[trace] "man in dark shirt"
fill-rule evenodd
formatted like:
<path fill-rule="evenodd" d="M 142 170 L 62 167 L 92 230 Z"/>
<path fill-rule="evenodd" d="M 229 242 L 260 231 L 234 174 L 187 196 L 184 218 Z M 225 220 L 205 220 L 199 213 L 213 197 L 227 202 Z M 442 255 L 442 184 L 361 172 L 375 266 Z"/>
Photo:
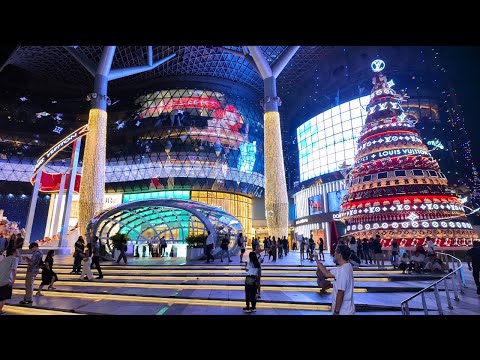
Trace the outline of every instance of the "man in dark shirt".
<path fill-rule="evenodd" d="M 98 277 L 95 278 L 98 279 L 102 279 L 103 275 L 100 264 L 100 246 L 99 239 L 96 235 L 93 240 L 93 252 L 91 268 L 93 268 L 93 264 L 94 265 L 98 272 Z"/>
<path fill-rule="evenodd" d="M 469 258 L 467 258 L 467 262 L 469 270 L 472 271 L 472 267 L 470 261 L 470 257 L 473 266 L 473 270 L 472 274 L 476 285 L 477 287 L 477 294 L 479 294 L 480 296 L 480 281 L 479 277 L 480 269 L 480 241 L 475 241 L 472 248 L 468 250 L 466 254 Z"/>

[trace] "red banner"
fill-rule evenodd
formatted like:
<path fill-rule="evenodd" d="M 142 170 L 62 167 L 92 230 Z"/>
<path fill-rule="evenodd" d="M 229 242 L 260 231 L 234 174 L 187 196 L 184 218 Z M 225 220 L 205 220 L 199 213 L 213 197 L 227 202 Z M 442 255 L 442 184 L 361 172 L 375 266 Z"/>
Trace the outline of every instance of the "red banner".
<path fill-rule="evenodd" d="M 60 186 L 62 174 L 60 173 L 47 173 L 42 170 L 42 174 L 40 186 L 39 191 L 44 192 L 51 193 L 60 191 Z M 81 180 L 81 175 L 77 174 L 75 179 L 74 192 L 79 193 L 80 182 Z M 70 174 L 66 174 L 65 189 L 66 189 L 70 178 Z M 36 175 L 30 180 L 34 183 L 37 175 Z"/>

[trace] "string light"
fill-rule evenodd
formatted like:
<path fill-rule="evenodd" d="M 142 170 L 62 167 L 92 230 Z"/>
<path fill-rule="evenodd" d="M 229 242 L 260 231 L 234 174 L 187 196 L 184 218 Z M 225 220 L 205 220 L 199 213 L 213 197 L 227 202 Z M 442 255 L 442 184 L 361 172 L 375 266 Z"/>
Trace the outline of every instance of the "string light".
<path fill-rule="evenodd" d="M 89 220 L 103 209 L 105 180 L 106 156 L 107 111 L 98 109 L 91 109 L 89 115 L 89 120 L 88 125 L 89 131 L 86 137 L 82 169 L 82 179 L 80 185 L 79 210 L 79 230 L 81 235 L 85 235 L 85 230 Z"/>
<path fill-rule="evenodd" d="M 286 185 L 280 125 L 280 116 L 278 112 L 266 112 L 264 115 L 264 144 L 265 188 L 265 207 L 266 217 L 269 234 L 278 238 L 279 237 L 287 236 L 288 232 L 288 199 Z"/>

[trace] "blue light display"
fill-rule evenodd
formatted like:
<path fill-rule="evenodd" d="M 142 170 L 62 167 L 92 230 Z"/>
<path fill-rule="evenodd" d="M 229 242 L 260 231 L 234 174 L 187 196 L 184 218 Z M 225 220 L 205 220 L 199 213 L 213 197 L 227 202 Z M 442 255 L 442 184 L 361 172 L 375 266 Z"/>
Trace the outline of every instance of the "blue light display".
<path fill-rule="evenodd" d="M 255 162 L 255 156 L 257 151 L 256 148 L 256 141 L 253 141 L 253 143 L 245 143 L 239 146 L 241 154 L 239 159 L 238 166 L 239 171 L 248 173 L 252 173 Z"/>
<path fill-rule="evenodd" d="M 304 181 L 321 175 L 335 171 L 340 170 L 343 163 L 352 164 L 354 160 L 355 149 L 357 140 L 366 117 L 366 106 L 369 102 L 371 96 L 369 95 L 343 103 L 320 114 L 309 120 L 297 128 L 297 136 L 299 151 L 300 175 L 300 181 Z"/>

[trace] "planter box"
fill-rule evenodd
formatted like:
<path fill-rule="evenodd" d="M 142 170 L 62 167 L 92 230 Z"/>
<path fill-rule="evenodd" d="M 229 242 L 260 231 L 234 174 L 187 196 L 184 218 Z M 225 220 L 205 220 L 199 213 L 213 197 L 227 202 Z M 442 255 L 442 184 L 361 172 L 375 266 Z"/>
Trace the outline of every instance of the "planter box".
<path fill-rule="evenodd" d="M 201 258 L 204 254 L 204 249 L 203 247 L 199 248 L 193 248 L 187 247 L 187 251 L 186 256 L 187 260 L 197 260 Z"/>

